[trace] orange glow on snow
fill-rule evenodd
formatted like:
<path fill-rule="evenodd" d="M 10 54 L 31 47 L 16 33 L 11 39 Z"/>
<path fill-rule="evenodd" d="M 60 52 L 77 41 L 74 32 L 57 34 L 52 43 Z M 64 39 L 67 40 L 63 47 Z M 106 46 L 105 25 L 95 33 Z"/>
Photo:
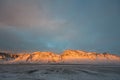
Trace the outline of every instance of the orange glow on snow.
<path fill-rule="evenodd" d="M 108 63 L 113 62 L 120 62 L 120 57 L 118 56 L 106 53 L 103 53 L 89 52 L 77 50 L 66 50 L 61 54 L 57 54 L 50 52 L 34 52 L 30 54 L 31 53 L 21 54 L 23 53 L 19 54 L 6 54 L 1 56 L 0 54 L 0 59 L 4 59 L 7 55 L 8 58 L 8 56 L 12 58 L 14 59 L 9 62 L 21 62 L 36 63 L 76 63 L 74 64 L 83 63 L 95 63 L 102 62 L 106 63 L 110 62 Z"/>

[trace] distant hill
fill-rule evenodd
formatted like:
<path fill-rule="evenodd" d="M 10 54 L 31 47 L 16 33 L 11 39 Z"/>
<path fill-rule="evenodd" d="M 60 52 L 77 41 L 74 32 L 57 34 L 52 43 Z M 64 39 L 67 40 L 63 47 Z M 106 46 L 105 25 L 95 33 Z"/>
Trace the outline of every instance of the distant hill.
<path fill-rule="evenodd" d="M 21 53 L 17 54 L 7 53 L 0 53 L 0 63 L 3 64 L 17 64 L 32 63 L 30 64 L 34 63 L 37 64 L 35 63 L 40 64 L 120 64 L 120 56 L 107 53 L 102 53 L 90 52 L 78 50 L 65 50 L 64 52 L 60 54 L 56 54 L 51 52 L 41 52 L 39 51 L 31 53 Z"/>

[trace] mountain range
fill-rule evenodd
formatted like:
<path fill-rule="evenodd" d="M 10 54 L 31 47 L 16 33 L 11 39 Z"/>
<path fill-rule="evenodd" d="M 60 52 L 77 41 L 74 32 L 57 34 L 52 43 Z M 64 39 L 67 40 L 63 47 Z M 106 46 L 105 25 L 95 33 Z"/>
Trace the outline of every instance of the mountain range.
<path fill-rule="evenodd" d="M 120 64 L 120 56 L 108 53 L 104 53 L 90 52 L 79 50 L 65 50 L 63 53 L 59 54 L 58 54 L 51 52 L 40 52 L 40 51 L 29 53 L 19 53 L 15 54 L 11 53 L 0 52 L 0 64 Z"/>

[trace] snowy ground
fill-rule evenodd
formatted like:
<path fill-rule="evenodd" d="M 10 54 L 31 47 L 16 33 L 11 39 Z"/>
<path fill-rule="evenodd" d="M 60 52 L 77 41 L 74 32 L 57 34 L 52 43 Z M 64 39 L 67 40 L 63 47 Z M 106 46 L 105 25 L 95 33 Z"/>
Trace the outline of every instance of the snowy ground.
<path fill-rule="evenodd" d="M 28 64 L 30 65 L 26 64 L 27 65 L 19 64 L 12 64 L 14 65 L 10 64 L 12 65 L 0 65 L 0 80 L 120 80 L 120 66 L 105 66 L 89 65 L 38 65 Z"/>

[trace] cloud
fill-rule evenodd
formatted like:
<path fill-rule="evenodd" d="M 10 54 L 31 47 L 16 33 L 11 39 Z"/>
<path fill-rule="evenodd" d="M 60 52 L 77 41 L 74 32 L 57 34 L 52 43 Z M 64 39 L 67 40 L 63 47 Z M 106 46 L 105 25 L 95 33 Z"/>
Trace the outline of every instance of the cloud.
<path fill-rule="evenodd" d="M 34 23 L 30 23 L 37 20 L 34 20 L 37 18 L 39 13 L 38 14 L 38 10 L 35 10 L 38 8 L 36 6 L 32 4 L 32 5 L 29 3 L 25 3 L 22 1 L 15 0 L 17 1 L 14 0 L 12 1 L 6 0 L 8 1 L 4 1 L 2 6 L 0 10 L 1 14 L 0 12 L 0 21 L 1 23 L 13 26 L 28 26 Z"/>
<path fill-rule="evenodd" d="M 18 0 L 4 0 L 4 1 L 2 0 L 0 4 L 1 4 L 0 9 L 0 23 L 1 25 L 5 25 L 17 27 L 37 27 L 35 28 L 39 27 L 40 29 L 44 29 L 49 28 L 51 30 L 57 29 L 61 25 L 65 23 L 65 20 L 63 19 L 58 19 L 51 17 L 51 14 L 48 9 L 45 5 L 44 1 L 40 0 L 42 1 L 34 0 L 35 1 L 31 0 L 20 0 L 22 1 Z"/>
<path fill-rule="evenodd" d="M 31 50 L 34 49 L 49 50 L 55 48 L 54 50 L 57 49 L 56 51 L 62 49 L 68 44 L 65 40 L 67 39 L 71 39 L 70 36 L 73 36 L 71 32 L 68 31 L 68 24 L 69 24 L 66 19 L 57 17 L 53 17 L 52 15 L 54 14 L 50 13 L 49 9 L 44 2 L 44 0 L 42 1 L 36 0 L 32 1 L 34 0 L 2 0 L 0 3 L 1 7 L 0 5 L 0 30 L 1 34 L 0 37 L 2 38 L 2 42 L 1 40 L 0 43 L 2 43 L 2 45 L 0 45 L 0 48 L 4 48 L 3 47 L 8 49 L 12 48 L 16 48 L 24 50 L 25 49 Z M 70 31 L 70 27 L 69 25 L 69 29 Z M 8 40 L 10 41 L 7 41 Z"/>
<path fill-rule="evenodd" d="M 69 2 L 66 0 L 36 0 L 0 0 L 0 48 L 13 49 L 15 48 L 23 50 L 50 50 L 58 52 L 63 50 L 67 48 L 75 49 L 94 50 L 102 51 L 105 50 L 113 50 L 118 49 L 115 51 L 119 51 L 119 41 L 120 39 L 118 34 L 120 34 L 119 27 L 120 23 L 119 22 L 119 11 L 119 3 L 117 0 L 115 1 L 108 1 L 110 0 L 104 1 L 89 1 L 89 3 L 85 1 L 85 2 L 78 0 L 73 0 Z"/>

